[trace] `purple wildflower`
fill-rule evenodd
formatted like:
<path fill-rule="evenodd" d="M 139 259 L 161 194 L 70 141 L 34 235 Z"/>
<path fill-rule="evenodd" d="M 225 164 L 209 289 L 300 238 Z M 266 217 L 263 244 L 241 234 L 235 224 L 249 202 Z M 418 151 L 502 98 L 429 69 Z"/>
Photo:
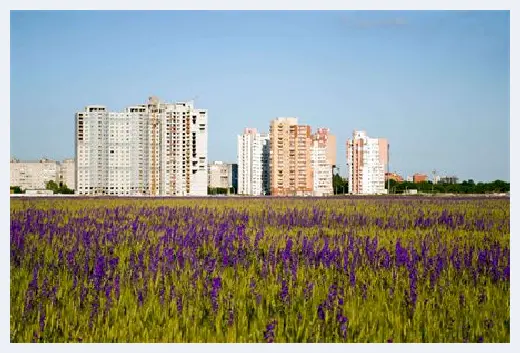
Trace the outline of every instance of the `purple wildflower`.
<path fill-rule="evenodd" d="M 97 315 L 99 307 L 99 297 L 97 296 L 95 296 L 93 303 L 92 301 L 92 305 L 91 312 L 89 322 L 89 326 L 92 330 L 94 318 L 97 316 Z"/>
<path fill-rule="evenodd" d="M 266 326 L 266 330 L 264 332 L 264 339 L 269 343 L 273 343 L 274 341 L 275 336 L 274 335 L 274 330 L 277 324 L 277 320 L 273 320 Z"/>
<path fill-rule="evenodd" d="M 337 320 L 339 324 L 340 333 L 343 339 L 345 340 L 347 337 L 347 329 L 348 319 L 343 314 L 339 313 L 337 316 Z"/>
<path fill-rule="evenodd" d="M 177 310 L 179 314 L 182 313 L 183 307 L 182 297 L 181 296 L 177 296 L 176 301 Z"/>
<path fill-rule="evenodd" d="M 306 300 L 309 300 L 313 293 L 314 283 L 312 282 L 307 282 L 307 284 L 305 288 L 304 289 L 304 296 Z"/>
<path fill-rule="evenodd" d="M 40 315 L 39 323 L 40 329 L 40 335 L 44 332 L 45 324 L 46 315 L 45 314 L 45 310 L 41 304 L 40 305 L 39 309 Z"/>
<path fill-rule="evenodd" d="M 233 326 L 234 320 L 234 313 L 233 309 L 229 309 L 228 312 L 228 326 Z"/>
<path fill-rule="evenodd" d="M 164 284 L 161 284 L 159 291 L 159 297 L 161 306 L 165 305 L 164 304 L 164 300 L 165 290 Z"/>
<path fill-rule="evenodd" d="M 288 302 L 288 288 L 287 281 L 283 280 L 280 292 L 280 298 L 283 304 L 284 303 L 286 306 Z"/>
<path fill-rule="evenodd" d="M 222 286 L 220 277 L 217 277 L 212 280 L 212 289 L 210 294 L 213 310 L 216 312 L 218 308 L 218 294 L 221 287 Z"/>
<path fill-rule="evenodd" d="M 106 299 L 105 308 L 105 314 L 107 314 L 110 309 L 111 301 L 111 296 L 112 286 L 108 285 L 105 288 L 105 295 Z"/>
<path fill-rule="evenodd" d="M 143 292 L 141 289 L 138 289 L 138 302 L 139 306 L 142 306 L 144 301 Z"/>
<path fill-rule="evenodd" d="M 96 291 L 100 291 L 101 289 L 101 282 L 103 281 L 105 274 L 105 258 L 102 256 L 96 257 L 96 261 L 94 273 L 94 282 Z"/>
<path fill-rule="evenodd" d="M 318 318 L 323 321 L 324 319 L 325 321 L 325 313 L 324 309 L 323 304 L 320 304 L 318 307 L 318 311 L 317 309 L 318 314 Z"/>

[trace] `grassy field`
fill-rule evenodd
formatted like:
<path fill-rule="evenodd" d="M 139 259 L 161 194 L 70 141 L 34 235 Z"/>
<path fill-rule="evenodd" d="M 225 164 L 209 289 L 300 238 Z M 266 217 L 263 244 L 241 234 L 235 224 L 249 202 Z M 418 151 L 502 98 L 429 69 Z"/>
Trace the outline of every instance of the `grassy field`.
<path fill-rule="evenodd" d="M 510 342 L 510 215 L 508 198 L 390 198 L 167 198 L 161 199 L 139 198 L 21 198 L 11 199 L 10 278 L 11 342 Z"/>

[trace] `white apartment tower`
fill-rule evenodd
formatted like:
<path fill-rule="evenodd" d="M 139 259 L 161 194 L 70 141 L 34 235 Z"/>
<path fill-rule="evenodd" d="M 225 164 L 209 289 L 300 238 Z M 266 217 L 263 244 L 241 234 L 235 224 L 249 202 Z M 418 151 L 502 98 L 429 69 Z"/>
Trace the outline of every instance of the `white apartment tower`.
<path fill-rule="evenodd" d="M 256 196 L 269 194 L 269 135 L 264 133 L 258 133 L 256 128 L 246 128 L 243 134 L 238 135 L 237 143 L 238 155 L 237 153 L 238 163 L 238 194 Z"/>
<path fill-rule="evenodd" d="M 372 138 L 368 137 L 365 131 L 354 131 L 353 138 L 347 141 L 347 162 L 349 169 L 349 193 L 354 194 L 379 194 L 386 193 L 385 184 L 385 174 L 388 164 L 388 143 L 386 139 L 382 138 Z"/>
<path fill-rule="evenodd" d="M 333 167 L 335 164 L 335 137 L 330 134 L 330 130 L 325 128 L 319 128 L 316 133 L 312 136 L 312 140 L 310 150 L 311 165 L 313 170 L 313 196 L 322 196 L 333 195 Z"/>
<path fill-rule="evenodd" d="M 202 196 L 207 195 L 207 110 L 194 108 L 193 102 L 171 103 L 163 103 L 152 96 L 147 103 L 126 108 L 124 112 L 108 112 L 106 107 L 94 105 L 86 107 L 84 112 L 76 113 L 76 193 L 82 195 L 140 195 L 161 196 L 176 195 L 180 196 L 189 195 Z"/>

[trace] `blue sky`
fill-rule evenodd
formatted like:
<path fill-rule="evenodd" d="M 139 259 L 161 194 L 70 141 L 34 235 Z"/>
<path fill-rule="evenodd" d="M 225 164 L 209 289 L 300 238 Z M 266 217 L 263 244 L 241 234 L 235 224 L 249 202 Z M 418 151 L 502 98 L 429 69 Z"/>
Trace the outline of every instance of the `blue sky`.
<path fill-rule="evenodd" d="M 267 133 L 269 121 L 277 116 L 297 116 L 301 124 L 329 128 L 337 137 L 337 152 L 341 175 L 346 173 L 345 143 L 355 129 L 366 130 L 370 136 L 388 138 L 391 146 L 390 169 L 406 176 L 415 172 L 448 174 L 484 181 L 509 178 L 509 11 L 316 11 L 310 12 L 230 11 L 178 12 L 170 11 L 37 12 L 11 12 L 11 143 L 11 156 L 23 159 L 51 158 L 60 159 L 74 156 L 74 114 L 89 104 L 101 104 L 118 111 L 129 105 L 144 103 L 151 94 L 167 101 L 181 101 L 197 97 L 196 106 L 209 109 L 209 160 L 236 161 L 236 136 L 246 127 L 255 127 Z"/>

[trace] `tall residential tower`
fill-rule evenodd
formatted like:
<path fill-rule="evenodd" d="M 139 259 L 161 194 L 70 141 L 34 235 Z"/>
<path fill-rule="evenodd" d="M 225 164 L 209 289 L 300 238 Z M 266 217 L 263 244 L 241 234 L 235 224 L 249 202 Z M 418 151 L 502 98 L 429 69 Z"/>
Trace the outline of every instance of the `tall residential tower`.
<path fill-rule="evenodd" d="M 251 195 L 256 196 L 269 194 L 269 177 L 270 173 L 269 166 L 269 147 L 270 143 L 268 134 L 258 133 L 256 129 L 252 128 L 246 128 L 243 134 L 237 136 L 238 179 L 238 194 L 245 195 Z"/>
<path fill-rule="evenodd" d="M 313 191 L 313 170 L 311 164 L 310 145 L 311 147 L 311 127 L 307 125 L 298 125 L 297 118 L 285 118 L 281 117 L 271 121 L 270 128 L 270 185 L 271 195 L 276 196 L 305 196 L 312 195 Z"/>
<path fill-rule="evenodd" d="M 149 195 L 154 196 L 177 195 L 190 195 L 203 196 L 207 194 L 207 110 L 195 108 L 193 102 L 163 103 L 152 96 L 147 103 L 126 108 L 124 112 L 108 112 L 106 107 L 97 105 L 87 106 L 84 112 L 76 113 L 76 193 L 82 195 Z"/>
<path fill-rule="evenodd" d="M 349 170 L 348 182 L 350 194 L 379 194 L 386 193 L 385 184 L 385 173 L 388 166 L 388 143 L 387 139 L 381 138 L 372 138 L 368 137 L 365 131 L 353 131 L 353 138 L 347 141 L 347 163 Z"/>
<path fill-rule="evenodd" d="M 313 196 L 320 196 L 333 195 L 333 168 L 336 163 L 336 145 L 335 136 L 330 134 L 329 128 L 318 128 L 315 134 L 312 135 L 311 154 L 311 161 L 313 172 Z"/>

